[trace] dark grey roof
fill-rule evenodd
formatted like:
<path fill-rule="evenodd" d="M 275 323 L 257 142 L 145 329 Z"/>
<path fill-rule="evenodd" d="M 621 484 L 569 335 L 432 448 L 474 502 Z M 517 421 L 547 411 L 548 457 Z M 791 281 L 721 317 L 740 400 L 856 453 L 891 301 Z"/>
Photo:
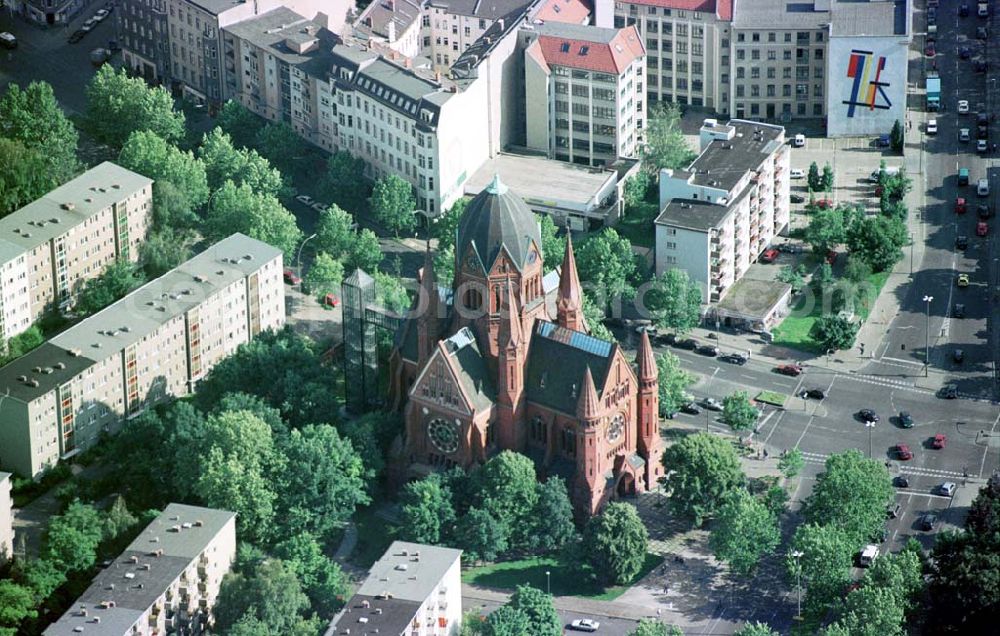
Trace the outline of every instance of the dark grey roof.
<path fill-rule="evenodd" d="M 316 21 L 309 20 L 286 7 L 279 7 L 258 16 L 226 26 L 224 30 L 243 40 L 266 50 L 277 58 L 292 66 L 299 68 L 304 72 L 315 77 L 325 77 L 332 65 L 332 48 L 339 42 L 339 38 Z M 307 49 L 301 54 L 287 45 Z"/>
<path fill-rule="evenodd" d="M 544 22 L 532 25 L 532 29 L 540 35 L 564 38 L 589 42 L 608 44 L 612 43 L 619 34 L 620 29 L 614 28 L 598 27 L 590 25 L 577 24 L 558 22 Z"/>
<path fill-rule="evenodd" d="M 411 0 L 397 0 L 393 1 L 381 0 L 373 0 L 357 19 L 357 26 L 367 28 L 378 35 L 388 38 L 389 24 L 394 24 L 395 38 L 401 38 L 405 31 L 420 19 L 422 3 Z"/>
<path fill-rule="evenodd" d="M 362 636 L 380 634 L 405 634 L 410 632 L 410 623 L 414 620 L 421 605 L 420 602 L 396 598 L 387 598 L 359 593 L 354 595 L 340 613 L 332 619 L 326 633 L 330 636 L 344 634 L 348 628 L 351 634 L 357 634 Z"/>
<path fill-rule="evenodd" d="M 513 11 L 524 10 L 536 0 L 430 0 L 428 6 L 446 9 L 446 13 L 495 20 L 504 16 Z"/>
<path fill-rule="evenodd" d="M 194 5 L 204 10 L 213 15 L 219 15 L 231 9 L 239 6 L 245 4 L 246 0 L 188 0 Z"/>
<path fill-rule="evenodd" d="M 781 145 L 778 140 L 784 133 L 784 127 L 745 120 L 731 120 L 720 128 L 730 127 L 736 129 L 734 134 L 730 140 L 712 140 L 689 166 L 688 171 L 694 173 L 692 183 L 699 185 L 730 190 L 743 178 L 747 171 L 755 170 Z"/>
<path fill-rule="evenodd" d="M 732 210 L 732 206 L 715 204 L 700 200 L 684 199 L 670 199 L 654 222 L 658 225 L 666 225 L 701 231 L 707 231 L 720 225 Z"/>
<path fill-rule="evenodd" d="M 69 381 L 97 362 L 91 358 L 83 355 L 77 356 L 72 355 L 66 350 L 49 342 L 45 342 L 35 349 L 11 362 L 0 370 L 0 395 L 6 394 L 9 398 L 27 403 Z M 30 380 L 37 382 L 38 386 L 29 385 Z"/>
<path fill-rule="evenodd" d="M 541 250 L 541 239 L 537 220 L 527 204 L 503 184 L 497 175 L 489 186 L 478 194 L 468 205 L 459 225 L 456 244 L 461 251 L 459 258 L 466 259 L 467 250 L 474 249 L 485 270 L 489 270 L 502 249 L 506 249 L 517 268 L 522 272 L 527 260 L 532 241 L 537 249 Z"/>
<path fill-rule="evenodd" d="M 528 401 L 575 416 L 580 389 L 582 386 L 586 368 L 589 367 L 599 394 L 605 382 L 613 351 L 613 344 L 584 333 L 564 328 L 547 321 L 536 321 L 529 346 L 525 377 L 525 390 Z"/>
<path fill-rule="evenodd" d="M 478 66 L 504 38 L 520 27 L 532 8 L 530 4 L 515 9 L 504 16 L 502 20 L 497 20 L 471 45 L 456 60 L 449 69 L 449 73 L 452 79 L 461 86 L 466 86 L 478 77 Z"/>
<path fill-rule="evenodd" d="M 496 397 L 495 387 L 487 366 L 476 343 L 474 335 L 469 328 L 464 327 L 444 341 L 445 347 L 455 362 L 458 378 L 465 392 L 469 396 L 474 408 L 478 411 L 485 411 L 492 407 Z"/>

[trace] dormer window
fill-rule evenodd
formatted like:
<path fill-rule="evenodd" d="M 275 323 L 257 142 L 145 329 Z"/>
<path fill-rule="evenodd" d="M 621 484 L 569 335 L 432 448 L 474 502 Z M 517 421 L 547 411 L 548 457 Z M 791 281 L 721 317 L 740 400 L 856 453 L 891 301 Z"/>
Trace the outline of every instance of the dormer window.
<path fill-rule="evenodd" d="M 563 42 L 560 47 L 560 51 L 563 53 L 568 53 L 570 49 L 570 44 L 567 42 Z"/>

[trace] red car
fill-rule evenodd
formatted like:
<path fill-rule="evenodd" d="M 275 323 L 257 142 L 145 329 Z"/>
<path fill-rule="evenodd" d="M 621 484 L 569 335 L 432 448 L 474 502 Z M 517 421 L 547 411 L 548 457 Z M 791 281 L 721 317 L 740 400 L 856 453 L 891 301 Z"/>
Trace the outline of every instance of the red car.
<path fill-rule="evenodd" d="M 838 257 L 838 253 L 834 250 L 829 250 L 825 257 L 825 261 L 832 266 L 836 262 Z"/>
<path fill-rule="evenodd" d="M 913 454 L 908 445 L 904 444 L 899 444 L 894 447 L 894 453 L 897 459 L 905 461 L 913 458 Z"/>
<path fill-rule="evenodd" d="M 287 284 L 294 285 L 300 284 L 303 280 L 291 270 L 287 269 L 288 270 L 284 270 L 283 276 L 284 280 Z"/>
<path fill-rule="evenodd" d="M 987 236 L 988 232 L 988 223 L 981 221 L 977 223 L 976 232 L 977 236 L 982 237 Z"/>
<path fill-rule="evenodd" d="M 936 434 L 933 438 L 931 444 L 934 449 L 945 449 L 947 442 L 947 436 L 944 434 Z"/>
<path fill-rule="evenodd" d="M 336 295 L 332 294 L 333 293 L 329 293 L 324 296 L 323 305 L 331 307 L 335 307 L 339 305 L 339 300 Z"/>
<path fill-rule="evenodd" d="M 964 214 L 967 209 L 966 200 L 962 197 L 957 197 L 955 201 L 954 212 L 960 214 Z"/>
<path fill-rule="evenodd" d="M 775 368 L 776 372 L 784 375 L 793 376 L 798 376 L 802 374 L 803 370 L 801 366 L 793 364 L 789 364 L 787 365 L 781 365 Z"/>
<path fill-rule="evenodd" d="M 815 206 L 820 209 L 828 209 L 834 207 L 834 202 L 830 199 L 819 199 L 814 202 Z"/>
<path fill-rule="evenodd" d="M 924 52 L 926 56 L 930 58 L 935 57 L 936 53 L 935 43 L 928 43 L 925 47 Z"/>
<path fill-rule="evenodd" d="M 884 191 L 884 186 L 882 185 L 876 185 L 875 189 L 874 190 L 874 195 L 877 197 L 881 197 Z"/>
<path fill-rule="evenodd" d="M 772 263 L 778 258 L 779 254 L 779 250 L 773 248 L 769 248 L 762 253 L 759 260 L 765 263 Z"/>

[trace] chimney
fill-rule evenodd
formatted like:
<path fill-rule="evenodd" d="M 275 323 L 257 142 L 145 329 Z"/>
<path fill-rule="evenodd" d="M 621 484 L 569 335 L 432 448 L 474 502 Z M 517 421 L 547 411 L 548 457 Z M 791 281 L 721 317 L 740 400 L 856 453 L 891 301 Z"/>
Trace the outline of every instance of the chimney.
<path fill-rule="evenodd" d="M 497 21 L 500 31 L 503 31 L 505 23 L 503 18 L 499 18 Z"/>
<path fill-rule="evenodd" d="M 438 83 L 440 83 L 442 78 L 440 71 L 435 71 L 435 81 Z"/>

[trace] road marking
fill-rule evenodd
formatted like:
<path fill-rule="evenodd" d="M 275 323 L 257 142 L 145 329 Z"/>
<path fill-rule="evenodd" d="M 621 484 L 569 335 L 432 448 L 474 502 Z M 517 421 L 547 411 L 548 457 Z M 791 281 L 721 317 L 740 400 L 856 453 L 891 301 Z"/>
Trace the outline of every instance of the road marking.
<path fill-rule="evenodd" d="M 886 361 L 886 360 L 897 363 L 915 366 L 923 367 L 923 363 L 917 361 L 884 356 L 885 357 L 879 358 L 879 361 Z"/>
<path fill-rule="evenodd" d="M 989 444 L 987 443 L 984 449 L 983 457 L 981 463 L 978 475 L 981 477 L 985 469 L 985 465 L 989 449 Z M 993 434 L 997 427 L 1000 422 L 1000 415 L 998 415 L 993 424 L 990 430 L 991 435 Z"/>

